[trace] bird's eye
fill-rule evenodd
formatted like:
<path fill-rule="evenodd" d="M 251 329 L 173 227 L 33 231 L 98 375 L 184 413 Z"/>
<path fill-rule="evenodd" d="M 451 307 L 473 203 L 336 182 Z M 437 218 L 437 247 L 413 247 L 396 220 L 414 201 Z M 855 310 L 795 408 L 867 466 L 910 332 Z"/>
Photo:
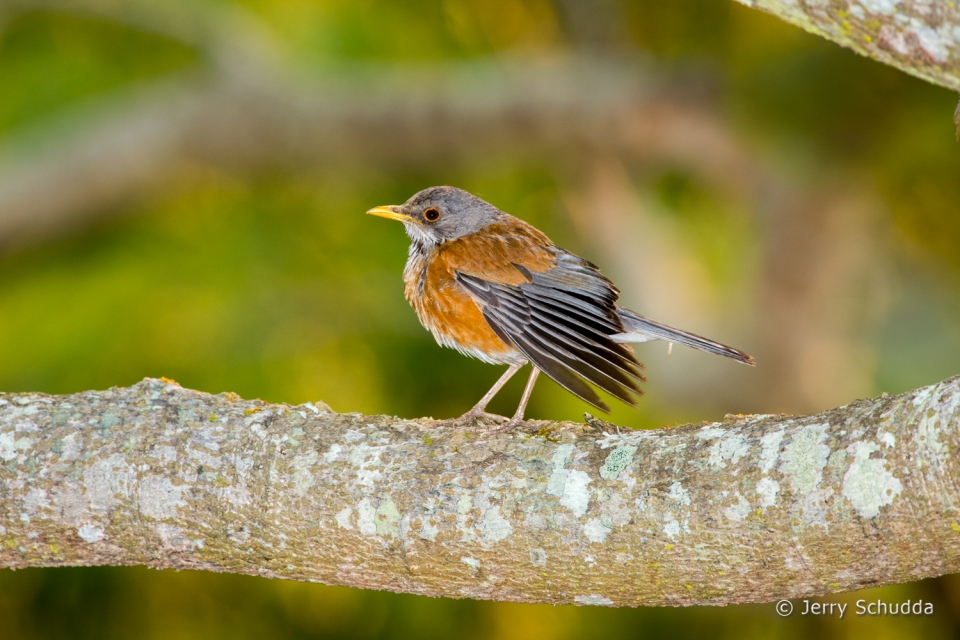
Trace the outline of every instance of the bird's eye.
<path fill-rule="evenodd" d="M 435 208 L 429 208 L 424 211 L 423 215 L 425 220 L 429 222 L 436 222 L 442 216 L 439 210 Z"/>

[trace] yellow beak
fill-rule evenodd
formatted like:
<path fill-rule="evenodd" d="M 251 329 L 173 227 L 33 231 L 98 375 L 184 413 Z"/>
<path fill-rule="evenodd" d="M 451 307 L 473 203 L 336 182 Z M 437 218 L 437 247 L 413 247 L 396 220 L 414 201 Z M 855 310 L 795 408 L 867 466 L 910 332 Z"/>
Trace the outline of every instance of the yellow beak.
<path fill-rule="evenodd" d="M 379 206 L 371 209 L 366 212 L 367 214 L 398 221 L 406 223 L 411 222 L 419 224 L 421 223 L 414 218 L 405 214 L 399 213 L 396 206 L 391 205 L 389 206 Z"/>

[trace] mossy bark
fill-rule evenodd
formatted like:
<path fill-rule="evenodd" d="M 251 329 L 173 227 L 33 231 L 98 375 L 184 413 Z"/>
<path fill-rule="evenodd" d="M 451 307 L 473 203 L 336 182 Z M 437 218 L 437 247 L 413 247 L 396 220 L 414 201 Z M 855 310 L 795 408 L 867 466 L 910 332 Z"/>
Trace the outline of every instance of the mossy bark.
<path fill-rule="evenodd" d="M 742 4 L 763 10 L 812 33 L 831 40 L 862 54 L 938 85 L 960 91 L 960 2 L 939 0 L 738 0 Z"/>
<path fill-rule="evenodd" d="M 591 418 L 590 424 L 540 423 L 533 429 L 502 433 L 454 428 L 432 420 L 332 413 L 327 407 L 274 405 L 184 389 L 172 382 L 148 379 L 132 387 L 64 396 L 9 394 L 0 396 L 0 566 L 134 565 L 241 573 L 440 596 L 533 602 L 626 605 L 724 604 L 809 596 L 906 581 L 960 571 L 960 461 L 960 377 L 900 396 L 864 400 L 814 416 L 736 416 L 723 423 L 684 426 L 657 432 L 628 431 Z"/>

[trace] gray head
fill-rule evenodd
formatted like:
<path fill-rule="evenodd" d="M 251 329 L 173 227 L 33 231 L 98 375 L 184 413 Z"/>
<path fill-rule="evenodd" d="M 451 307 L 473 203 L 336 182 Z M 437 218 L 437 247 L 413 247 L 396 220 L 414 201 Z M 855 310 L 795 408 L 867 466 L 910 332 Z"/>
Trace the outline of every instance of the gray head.
<path fill-rule="evenodd" d="M 368 211 L 368 214 L 404 222 L 406 232 L 413 242 L 423 245 L 437 245 L 478 231 L 504 215 L 499 209 L 462 189 L 446 186 L 439 186 L 425 189 L 415 194 L 404 204 L 377 207 Z"/>

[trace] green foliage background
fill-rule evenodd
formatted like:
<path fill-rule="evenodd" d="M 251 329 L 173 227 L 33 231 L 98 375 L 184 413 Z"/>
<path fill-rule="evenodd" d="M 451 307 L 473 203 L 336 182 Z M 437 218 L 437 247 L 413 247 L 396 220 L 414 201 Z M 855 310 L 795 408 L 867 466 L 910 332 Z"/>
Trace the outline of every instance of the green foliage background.
<path fill-rule="evenodd" d="M 563 171 L 518 154 L 517 160 L 448 164 L 441 157 L 433 170 L 333 169 L 237 174 L 209 165 L 188 167 L 179 186 L 127 204 L 92 224 L 65 228 L 55 237 L 4 247 L 0 256 L 0 390 L 64 393 L 133 383 L 146 376 L 174 378 L 186 387 L 292 403 L 323 399 L 337 410 L 446 417 L 466 410 L 500 372 L 435 345 L 403 300 L 400 277 L 407 241 L 398 227 L 361 215 L 373 205 L 402 202 L 420 187 L 455 183 L 542 228 L 560 244 L 603 265 L 605 257 L 583 239 L 566 211 Z M 720 109 L 736 134 L 787 172 L 813 182 L 867 184 L 880 202 L 881 263 L 896 273 L 887 304 L 868 339 L 872 350 L 871 393 L 902 391 L 956 374 L 960 353 L 960 148 L 952 138 L 953 95 L 735 4 L 710 0 L 663 2 L 623 0 L 621 25 L 627 45 L 652 55 L 666 69 L 692 64 L 714 77 Z M 383 637 L 622 638 L 685 635 L 724 637 L 956 637 L 960 630 L 960 582 L 954 577 L 842 596 L 833 600 L 922 598 L 935 603 L 936 615 L 924 618 L 778 619 L 771 605 L 714 608 L 614 610 L 441 600 L 224 575 L 80 568 L 0 573 L 0 636 L 7 638 L 236 638 Z M 305 68 L 332 60 L 435 61 L 575 48 L 559 7 L 545 0 L 290 1 L 250 0 L 242 3 L 289 45 Z M 50 11 L 18 12 L 0 33 L 0 137 L 44 128 L 59 115 L 103 94 L 205 63 L 202 53 L 181 42 L 101 18 Z M 721 191 L 679 167 L 667 167 L 641 178 L 662 209 L 677 224 L 719 291 L 736 287 L 756 266 L 755 243 L 770 229 Z M 640 347 L 651 368 L 648 395 L 637 412 L 618 406 L 612 419 L 638 428 L 720 418 L 724 412 L 788 410 L 765 401 L 756 378 L 742 378 L 754 397 L 750 406 L 712 403 L 668 403 L 658 391 L 657 373 L 671 362 Z M 528 414 L 577 421 L 586 407 L 551 383 L 540 383 Z M 509 413 L 523 382 L 517 380 L 491 408 Z"/>

